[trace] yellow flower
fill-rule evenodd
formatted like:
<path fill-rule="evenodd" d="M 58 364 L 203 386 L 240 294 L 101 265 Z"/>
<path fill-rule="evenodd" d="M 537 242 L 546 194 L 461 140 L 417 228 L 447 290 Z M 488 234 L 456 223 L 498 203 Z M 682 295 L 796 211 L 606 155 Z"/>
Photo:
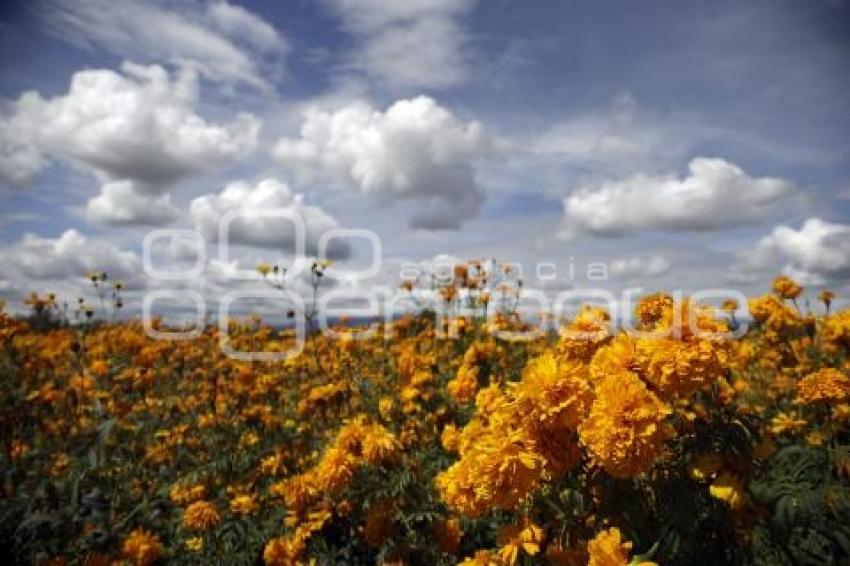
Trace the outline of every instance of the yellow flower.
<path fill-rule="evenodd" d="M 832 368 L 824 368 L 806 376 L 796 385 L 797 397 L 797 402 L 804 403 L 825 402 L 831 404 L 839 403 L 850 399 L 850 377 L 842 371 Z"/>
<path fill-rule="evenodd" d="M 843 423 L 850 421 L 850 404 L 846 403 L 842 403 L 833 407 L 831 415 L 836 422 Z"/>
<path fill-rule="evenodd" d="M 306 544 L 303 536 L 297 536 L 298 532 L 291 540 L 285 537 L 278 537 L 271 540 L 266 544 L 263 553 L 263 557 L 264 563 L 268 566 L 292 566 L 297 563 L 298 558 L 305 548 Z"/>
<path fill-rule="evenodd" d="M 172 502 L 176 505 L 183 506 L 202 498 L 205 496 L 206 488 L 203 484 L 188 485 L 183 482 L 177 482 L 171 487 L 169 495 Z"/>
<path fill-rule="evenodd" d="M 781 412 L 774 417 L 771 422 L 770 430 L 773 435 L 778 436 L 787 433 L 793 433 L 806 425 L 807 421 L 802 419 L 796 418 L 790 413 Z"/>
<path fill-rule="evenodd" d="M 281 470 L 283 466 L 280 454 L 276 453 L 261 459 L 260 472 L 266 475 L 272 475 L 276 474 Z"/>
<path fill-rule="evenodd" d="M 256 445 L 259 441 L 259 436 L 256 432 L 252 431 L 246 431 L 242 436 L 240 440 L 240 445 L 249 447 Z"/>
<path fill-rule="evenodd" d="M 388 462 L 394 458 L 400 451 L 401 447 L 394 435 L 379 425 L 371 425 L 368 430 L 362 441 L 361 448 L 364 459 L 371 464 L 379 464 Z"/>
<path fill-rule="evenodd" d="M 533 423 L 551 428 L 566 428 L 575 429 L 588 412 L 593 395 L 585 366 L 575 361 L 560 361 L 553 353 L 546 353 L 530 361 L 525 367 L 522 380 L 512 390 L 518 405 L 517 410 Z"/>
<path fill-rule="evenodd" d="M 388 396 L 385 396 L 380 399 L 378 408 L 381 418 L 387 421 L 391 420 L 392 418 L 395 405 L 395 402 L 393 398 Z"/>
<path fill-rule="evenodd" d="M 786 276 L 781 276 L 774 279 L 773 284 L 773 290 L 781 299 L 796 299 L 802 292 L 802 287 L 797 283 L 788 277 Z"/>
<path fill-rule="evenodd" d="M 183 524 L 190 530 L 202 531 L 207 530 L 217 525 L 221 519 L 220 515 L 215 505 L 210 502 L 201 500 L 190 504 L 185 510 L 183 518 Z"/>
<path fill-rule="evenodd" d="M 743 486 L 736 476 L 730 473 L 723 471 L 709 487 L 709 492 L 711 496 L 726 502 L 733 510 L 741 510 L 745 505 L 745 496 Z"/>
<path fill-rule="evenodd" d="M 544 535 L 543 529 L 531 522 L 517 524 L 502 528 L 499 537 L 499 541 L 502 546 L 499 550 L 498 555 L 502 562 L 511 566 L 517 563 L 521 551 L 531 556 L 535 556 L 540 550 Z"/>
<path fill-rule="evenodd" d="M 122 548 L 122 554 L 136 566 L 146 566 L 154 563 L 162 552 L 162 547 L 158 537 L 143 529 L 139 528 L 132 531 L 128 537 L 123 541 Z"/>
<path fill-rule="evenodd" d="M 460 366 L 455 378 L 447 384 L 447 392 L 456 400 L 461 403 L 467 403 L 473 400 L 478 390 L 478 378 L 479 370 L 478 366 L 471 366 L 464 364 Z"/>
<path fill-rule="evenodd" d="M 272 267 L 270 264 L 266 263 L 260 263 L 257 267 L 256 269 L 259 274 L 264 277 L 265 277 L 272 271 Z"/>
<path fill-rule="evenodd" d="M 202 537 L 193 537 L 185 540 L 185 545 L 186 549 L 192 552 L 199 552 L 203 550 L 204 545 L 204 541 Z"/>
<path fill-rule="evenodd" d="M 621 478 L 633 477 L 648 470 L 662 451 L 670 432 L 665 420 L 672 410 L 657 398 L 634 374 L 624 372 L 607 376 L 596 388 L 596 398 L 593 402 L 588 418 L 579 426 L 579 438 L 588 450 L 591 460 L 613 476 Z"/>
<path fill-rule="evenodd" d="M 626 566 L 630 562 L 629 558 L 632 547 L 632 543 L 628 541 L 624 541 L 618 528 L 614 527 L 597 533 L 592 540 L 588 542 L 588 549 L 589 557 L 588 566 Z"/>
<path fill-rule="evenodd" d="M 635 313 L 644 327 L 651 328 L 662 319 L 666 311 L 674 306 L 674 301 L 672 296 L 666 293 L 656 293 L 642 297 L 635 308 Z"/>
<path fill-rule="evenodd" d="M 253 513 L 257 510 L 258 506 L 253 495 L 247 494 L 242 494 L 234 497 L 230 502 L 230 508 L 233 513 L 239 515 L 249 515 Z"/>
<path fill-rule="evenodd" d="M 448 452 L 458 452 L 460 441 L 460 433 L 454 424 L 449 424 L 444 427 L 441 436 L 441 444 Z"/>

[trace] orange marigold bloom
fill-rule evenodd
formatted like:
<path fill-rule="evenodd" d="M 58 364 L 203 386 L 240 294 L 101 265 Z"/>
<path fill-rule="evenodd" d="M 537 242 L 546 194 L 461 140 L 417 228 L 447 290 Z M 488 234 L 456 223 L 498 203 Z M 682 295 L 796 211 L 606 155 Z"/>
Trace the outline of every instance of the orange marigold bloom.
<path fill-rule="evenodd" d="M 388 462 L 395 458 L 401 450 L 401 446 L 395 436 L 380 425 L 375 424 L 369 426 L 364 437 L 361 442 L 361 449 L 363 457 L 366 461 L 373 465 Z"/>
<path fill-rule="evenodd" d="M 803 289 L 800 285 L 790 278 L 786 276 L 779 276 L 773 280 L 773 290 L 781 299 L 795 299 L 802 293 Z"/>
<path fill-rule="evenodd" d="M 478 390 L 478 378 L 479 370 L 478 366 L 471 366 L 463 363 L 458 370 L 455 378 L 448 383 L 446 387 L 449 394 L 456 400 L 461 403 L 467 403 L 473 400 Z"/>
<path fill-rule="evenodd" d="M 772 419 L 769 431 L 774 435 L 778 436 L 787 432 L 795 432 L 806 425 L 807 421 L 802 419 L 799 419 L 788 413 L 779 413 Z"/>
<path fill-rule="evenodd" d="M 216 526 L 220 522 L 221 517 L 215 505 L 210 502 L 201 500 L 190 504 L 186 509 L 184 513 L 183 520 L 184 525 L 191 530 L 204 531 Z"/>
<path fill-rule="evenodd" d="M 850 377 L 843 372 L 834 368 L 824 368 L 805 376 L 796 386 L 797 397 L 796 401 L 802 403 L 825 402 L 832 404 L 841 402 L 850 399 Z"/>
<path fill-rule="evenodd" d="M 337 446 L 333 446 L 326 451 L 315 471 L 316 484 L 320 491 L 336 492 L 347 486 L 354 474 L 356 466 L 356 461 L 353 455 Z"/>
<path fill-rule="evenodd" d="M 263 557 L 264 563 L 268 566 L 291 566 L 297 563 L 298 558 L 305 548 L 305 541 L 300 537 L 296 537 L 292 539 L 285 537 L 277 537 L 269 541 L 264 548 Z"/>
<path fill-rule="evenodd" d="M 144 566 L 153 564 L 162 552 L 162 546 L 157 536 L 143 529 L 139 528 L 132 531 L 122 544 L 122 555 L 137 566 Z"/>
<path fill-rule="evenodd" d="M 583 305 L 579 312 L 569 325 L 561 329 L 561 335 L 557 347 L 558 353 L 568 358 L 585 361 L 589 361 L 600 347 L 606 343 L 611 337 L 610 327 L 610 315 L 602 308 Z"/>
<path fill-rule="evenodd" d="M 524 431 L 488 430 L 477 439 L 462 456 L 460 460 L 437 476 L 436 483 L 442 499 L 450 506 L 469 516 L 477 516 L 496 507 L 509 510 L 517 508 L 540 483 L 545 467 L 545 460 L 535 450 L 534 442 Z"/>
<path fill-rule="evenodd" d="M 519 412 L 526 415 L 532 427 L 541 425 L 550 428 L 576 428 L 586 414 L 593 397 L 593 392 L 588 379 L 587 369 L 583 364 L 573 361 L 562 362 L 553 353 L 546 353 L 529 362 L 524 370 L 522 380 L 515 385 L 513 392 L 516 398 Z"/>
<path fill-rule="evenodd" d="M 642 297 L 635 307 L 635 313 L 642 325 L 648 327 L 652 327 L 661 320 L 667 310 L 673 307 L 674 303 L 673 297 L 666 293 L 660 292 Z"/>
<path fill-rule="evenodd" d="M 458 452 L 460 443 L 460 432 L 454 424 L 447 424 L 444 428 L 441 434 L 441 445 L 449 452 Z"/>
<path fill-rule="evenodd" d="M 618 528 L 614 527 L 598 533 L 588 544 L 589 559 L 588 566 L 625 566 L 628 564 L 638 564 L 642 566 L 649 566 L 653 564 L 652 562 L 642 561 L 636 563 L 630 560 L 629 556 L 632 548 L 632 543 L 628 541 L 624 541 Z"/>
<path fill-rule="evenodd" d="M 648 470 L 662 451 L 665 442 L 669 436 L 669 428 L 664 421 L 672 410 L 654 394 L 633 373 L 624 372 L 606 377 L 596 388 L 596 398 L 592 404 L 588 418 L 579 426 L 579 438 L 588 450 L 592 461 L 613 476 L 621 478 L 633 477 Z"/>
<path fill-rule="evenodd" d="M 252 514 L 257 510 L 258 506 L 253 495 L 249 494 L 241 494 L 234 497 L 230 502 L 230 508 L 233 513 L 239 515 L 248 515 Z"/>
<path fill-rule="evenodd" d="M 502 528 L 499 534 L 499 542 L 502 546 L 499 550 L 498 555 L 502 563 L 512 566 L 517 563 L 521 551 L 531 556 L 535 556 L 539 551 L 544 538 L 544 533 L 542 528 L 531 522 L 526 521 L 516 525 L 510 525 Z"/>

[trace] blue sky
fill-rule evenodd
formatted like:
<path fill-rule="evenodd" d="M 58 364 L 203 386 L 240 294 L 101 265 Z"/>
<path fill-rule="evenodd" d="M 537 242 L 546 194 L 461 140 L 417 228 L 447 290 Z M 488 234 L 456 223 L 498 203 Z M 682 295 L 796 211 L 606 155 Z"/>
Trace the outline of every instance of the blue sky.
<path fill-rule="evenodd" d="M 74 296 L 78 270 L 101 267 L 129 280 L 138 303 L 145 291 L 162 287 L 141 270 L 142 240 L 153 228 L 185 228 L 202 232 L 210 259 L 200 281 L 180 283 L 213 298 L 234 284 L 227 275 L 292 251 L 292 235 L 256 213 L 274 207 L 296 211 L 306 219 L 308 252 L 314 253 L 322 231 L 339 227 L 372 229 L 383 241 L 382 272 L 370 284 L 392 285 L 401 263 L 439 257 L 491 257 L 522 262 L 532 285 L 535 262 L 548 261 L 564 267 L 602 261 L 609 267 L 608 289 L 733 287 L 747 293 L 764 290 L 773 274 L 786 271 L 810 286 L 850 290 L 850 2 L 844 0 L 679 2 L 462 0 L 335 0 L 271 2 L 43 0 L 5 3 L 0 8 L 0 234 L 0 294 L 14 301 L 31 290 L 48 289 Z M 236 265 L 219 262 L 213 226 L 234 209 L 249 219 L 234 232 L 241 255 Z M 546 291 L 599 283 L 562 277 Z M 186 259 L 165 249 L 156 259 L 177 264 Z M 356 245 L 341 266 L 363 260 Z"/>

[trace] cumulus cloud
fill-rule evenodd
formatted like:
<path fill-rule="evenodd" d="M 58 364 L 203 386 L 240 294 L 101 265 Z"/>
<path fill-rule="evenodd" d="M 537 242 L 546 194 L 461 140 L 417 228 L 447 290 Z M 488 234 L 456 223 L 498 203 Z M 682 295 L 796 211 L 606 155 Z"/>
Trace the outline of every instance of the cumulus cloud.
<path fill-rule="evenodd" d="M 167 224 L 176 219 L 178 215 L 177 208 L 171 203 L 170 194 L 151 194 L 150 190 L 139 190 L 137 184 L 132 181 L 126 180 L 106 183 L 101 187 L 101 194 L 89 200 L 86 212 L 90 221 L 106 224 L 129 224 L 162 225 Z"/>
<path fill-rule="evenodd" d="M 84 70 L 74 74 L 67 94 L 46 100 L 37 92 L 25 92 L 11 107 L 0 137 L 0 177 L 20 183 L 28 180 L 45 161 L 45 156 L 69 160 L 87 166 L 103 181 L 102 194 L 89 204 L 89 212 L 96 220 L 115 223 L 165 219 L 169 203 L 162 195 L 172 185 L 189 176 L 214 170 L 243 156 L 255 148 L 261 122 L 250 114 L 239 114 L 230 124 L 209 123 L 194 112 L 198 97 L 195 70 L 184 68 L 173 79 L 163 67 L 123 63 L 121 74 L 110 70 Z M 131 207 L 132 203 L 150 205 L 154 211 Z"/>
<path fill-rule="evenodd" d="M 566 239 L 582 233 L 610 236 L 619 236 L 639 230 L 705 231 L 749 224 L 763 221 L 776 213 L 783 202 L 794 196 L 795 188 L 788 180 L 772 177 L 753 178 L 734 164 L 719 158 L 697 157 L 689 162 L 687 177 L 638 175 L 624 180 L 606 182 L 597 186 L 581 188 L 563 200 L 565 212 L 562 234 Z"/>
<path fill-rule="evenodd" d="M 194 199 L 190 206 L 190 216 L 197 230 L 209 241 L 218 241 L 222 222 L 228 214 L 233 215 L 229 228 L 229 244 L 280 248 L 294 251 L 296 239 L 294 223 L 280 216 L 268 215 L 274 213 L 297 214 L 303 221 L 305 232 L 304 238 L 305 254 L 314 256 L 318 251 L 318 243 L 322 234 L 339 226 L 335 219 L 318 207 L 304 204 L 302 195 L 295 193 L 284 183 L 270 177 L 252 186 L 244 181 L 229 183 L 220 193 L 208 194 Z M 327 254 L 337 258 L 347 256 L 350 249 L 344 240 L 335 237 Z"/>
<path fill-rule="evenodd" d="M 29 183 L 33 176 L 41 170 L 45 163 L 45 158 L 30 138 L 26 124 L 16 124 L 0 115 L 0 184 L 7 184 L 17 186 L 23 186 Z"/>
<path fill-rule="evenodd" d="M 355 68 L 392 87 L 409 88 L 445 88 L 462 82 L 467 72 L 467 35 L 459 19 L 469 12 L 475 4 L 474 0 L 411 0 L 403 2 L 387 2 L 379 0 L 326 0 L 332 12 L 340 18 L 343 28 L 356 38 L 358 47 L 350 62 Z"/>
<path fill-rule="evenodd" d="M 806 284 L 813 285 L 823 285 L 850 277 L 850 224 L 833 223 L 817 218 L 808 218 L 798 230 L 784 225 L 776 226 L 773 231 L 758 242 L 754 249 L 743 256 L 741 268 L 745 275 L 754 270 L 775 270 L 781 265 L 784 272 Z"/>
<path fill-rule="evenodd" d="M 616 277 L 627 279 L 658 276 L 669 271 L 671 267 L 670 261 L 664 257 L 659 255 L 654 255 L 647 258 L 638 257 L 620 258 L 615 259 L 610 262 L 610 274 Z"/>
<path fill-rule="evenodd" d="M 86 290 L 85 273 L 91 271 L 106 271 L 112 280 L 121 280 L 130 291 L 144 285 L 140 259 L 134 252 L 124 251 L 110 241 L 88 237 L 73 229 L 69 229 L 56 238 L 47 238 L 28 233 L 20 240 L 0 249 L 0 262 L 4 267 L 0 280 L 0 285 L 7 297 L 19 299 L 33 291 L 42 292 L 50 291 L 62 293 L 66 299 L 76 297 Z"/>
<path fill-rule="evenodd" d="M 552 159 L 571 168 L 593 173 L 606 173 L 617 175 L 636 170 L 650 171 L 659 166 L 664 167 L 681 159 L 699 143 L 709 137 L 706 127 L 696 121 L 694 117 L 686 114 L 661 115 L 645 107 L 640 106 L 629 93 L 615 98 L 609 106 L 589 111 L 563 121 L 559 121 L 543 131 L 536 131 L 513 142 L 518 150 L 529 150 L 535 156 L 542 159 Z"/>
<path fill-rule="evenodd" d="M 43 0 L 40 13 L 52 35 L 83 48 L 104 49 L 123 57 L 154 62 L 191 63 L 207 78 L 228 83 L 242 83 L 265 90 L 271 89 L 266 78 L 270 69 L 281 65 L 287 50 L 286 40 L 270 24 L 254 13 L 225 1 L 169 3 L 163 1 L 139 2 L 128 0 L 80 0 L 73 2 L 58 0 Z M 260 65 L 269 58 L 275 65 Z"/>
<path fill-rule="evenodd" d="M 308 110 L 298 139 L 283 138 L 275 145 L 274 154 L 279 160 L 309 179 L 328 175 L 340 183 L 387 203 L 404 200 L 415 201 L 420 208 L 411 221 L 412 226 L 430 230 L 457 229 L 463 221 L 477 214 L 485 195 L 476 183 L 473 160 L 487 152 L 490 144 L 478 122 L 463 122 L 431 98 L 421 96 L 416 98 L 399 100 L 382 112 L 362 103 L 353 103 L 333 112 Z"/>

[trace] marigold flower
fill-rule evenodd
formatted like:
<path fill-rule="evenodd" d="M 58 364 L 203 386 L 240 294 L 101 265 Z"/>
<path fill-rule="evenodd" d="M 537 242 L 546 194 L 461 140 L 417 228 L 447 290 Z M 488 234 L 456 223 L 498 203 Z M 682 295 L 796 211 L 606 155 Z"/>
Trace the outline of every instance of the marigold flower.
<path fill-rule="evenodd" d="M 519 558 L 521 551 L 531 556 L 535 556 L 539 551 L 544 538 L 544 533 L 542 528 L 531 522 L 524 522 L 519 524 L 503 527 L 499 534 L 499 542 L 502 546 L 497 553 L 502 563 L 512 566 L 516 564 Z"/>
<path fill-rule="evenodd" d="M 839 370 L 832 368 L 823 368 L 804 377 L 796 386 L 797 398 L 797 403 L 804 403 L 825 402 L 831 404 L 839 403 L 850 399 L 850 376 Z"/>
<path fill-rule="evenodd" d="M 666 293 L 660 292 L 642 297 L 635 307 L 635 313 L 643 326 L 651 328 L 661 320 L 667 310 L 673 307 L 674 303 L 673 297 Z"/>
<path fill-rule="evenodd" d="M 522 380 L 516 384 L 513 391 L 519 411 L 534 423 L 550 428 L 576 428 L 587 412 L 593 397 L 593 392 L 588 380 L 587 368 L 577 361 L 562 362 L 553 353 L 547 353 L 530 361 L 524 370 Z"/>
<path fill-rule="evenodd" d="M 467 403 L 473 400 L 478 390 L 478 378 L 479 370 L 478 366 L 471 366 L 464 364 L 458 370 L 456 377 L 448 383 L 446 387 L 449 394 L 460 403 Z"/>
<path fill-rule="evenodd" d="M 461 438 L 460 432 L 455 425 L 451 424 L 445 426 L 441 434 L 441 444 L 448 452 L 458 452 Z"/>
<path fill-rule="evenodd" d="M 786 276 L 779 276 L 773 280 L 773 290 L 780 298 L 792 300 L 797 298 L 803 291 L 802 287 L 792 279 Z"/>
<path fill-rule="evenodd" d="M 230 509 L 234 514 L 246 516 L 252 514 L 257 510 L 258 506 L 253 495 L 249 494 L 241 494 L 234 497 L 230 502 Z"/>
<path fill-rule="evenodd" d="M 628 541 L 624 541 L 618 528 L 614 527 L 597 533 L 592 540 L 588 542 L 588 549 L 589 557 L 588 566 L 624 566 L 630 563 L 629 557 L 632 547 L 632 543 Z"/>
<path fill-rule="evenodd" d="M 183 523 L 189 530 L 204 531 L 210 529 L 220 523 L 221 517 L 215 505 L 210 502 L 201 500 L 190 504 L 186 509 L 183 516 Z"/>
<path fill-rule="evenodd" d="M 137 528 L 131 532 L 122 544 L 122 554 L 136 566 L 146 566 L 154 563 L 162 552 L 162 546 L 158 537 L 145 529 Z"/>
<path fill-rule="evenodd" d="M 583 445 L 587 447 L 592 461 L 613 476 L 623 478 L 633 477 L 648 470 L 660 454 L 669 435 L 669 429 L 664 420 L 672 411 L 633 374 L 624 372 L 606 377 L 596 388 L 596 398 L 592 404 L 588 418 L 579 426 L 579 436 Z"/>
<path fill-rule="evenodd" d="M 269 541 L 264 548 L 263 555 L 264 563 L 268 566 L 290 566 L 297 563 L 298 558 L 306 547 L 305 541 L 300 537 L 296 537 L 292 539 L 285 537 L 277 537 Z"/>

